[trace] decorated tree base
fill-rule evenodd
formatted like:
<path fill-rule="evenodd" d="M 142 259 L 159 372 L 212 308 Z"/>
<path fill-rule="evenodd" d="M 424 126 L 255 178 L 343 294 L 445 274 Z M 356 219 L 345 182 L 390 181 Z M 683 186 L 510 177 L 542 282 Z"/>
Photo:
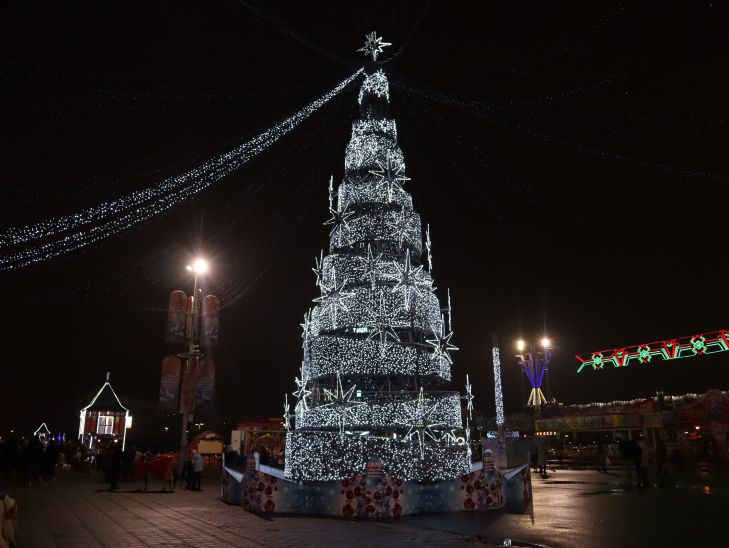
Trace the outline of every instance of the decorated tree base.
<path fill-rule="evenodd" d="M 422 483 L 398 479 L 386 474 L 380 477 L 368 477 L 362 474 L 339 480 L 296 483 L 259 471 L 251 471 L 241 474 L 224 467 L 220 498 L 226 503 L 239 505 L 251 512 L 322 515 L 361 519 L 386 519 L 425 513 L 497 510 L 523 512 L 531 501 L 531 482 L 528 466 L 523 466 L 509 471 L 491 470 L 476 470 L 451 480 L 434 483 Z"/>

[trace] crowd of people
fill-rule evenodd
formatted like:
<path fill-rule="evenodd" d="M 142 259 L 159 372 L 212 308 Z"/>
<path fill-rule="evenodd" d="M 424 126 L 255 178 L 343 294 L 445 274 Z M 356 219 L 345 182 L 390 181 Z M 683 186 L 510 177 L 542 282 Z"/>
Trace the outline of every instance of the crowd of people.
<path fill-rule="evenodd" d="M 657 439 L 654 447 L 650 447 L 642 435 L 637 439 L 621 438 L 618 443 L 618 451 L 622 460 L 625 477 L 631 484 L 634 471 L 638 487 L 644 488 L 648 485 L 649 469 L 654 464 L 656 469 L 656 480 L 659 486 L 666 482 L 666 465 L 668 458 L 668 452 L 665 440 Z M 598 449 L 598 471 L 607 472 L 605 461 L 609 458 L 606 449 Z M 605 453 L 604 458 L 601 453 Z"/>
<path fill-rule="evenodd" d="M 49 483 L 53 481 L 58 470 L 80 470 L 88 462 L 90 453 L 87 447 L 77 441 L 59 442 L 51 437 L 43 439 L 35 436 L 25 437 L 18 437 L 12 434 L 8 438 L 0 439 L 0 476 L 5 480 L 22 481 L 30 485 L 41 483 Z"/>

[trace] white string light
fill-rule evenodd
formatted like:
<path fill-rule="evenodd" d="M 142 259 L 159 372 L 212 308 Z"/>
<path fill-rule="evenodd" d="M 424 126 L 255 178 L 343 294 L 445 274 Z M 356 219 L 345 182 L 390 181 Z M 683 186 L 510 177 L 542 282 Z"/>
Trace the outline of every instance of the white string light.
<path fill-rule="evenodd" d="M 168 178 L 150 187 L 65 216 L 48 219 L 31 225 L 9 228 L 0 234 L 0 270 L 7 270 L 21 267 L 74 251 L 117 234 L 164 212 L 186 200 L 235 171 L 294 129 L 311 115 L 344 90 L 361 73 L 360 69 L 341 82 L 334 88 L 288 118 L 229 151 L 219 155 L 180 175 Z"/>
<path fill-rule="evenodd" d="M 495 396 L 496 418 L 496 422 L 499 426 L 504 424 L 505 420 L 503 402 L 503 397 L 501 379 L 500 354 L 498 346 L 494 345 L 492 349 L 492 355 L 494 376 Z"/>

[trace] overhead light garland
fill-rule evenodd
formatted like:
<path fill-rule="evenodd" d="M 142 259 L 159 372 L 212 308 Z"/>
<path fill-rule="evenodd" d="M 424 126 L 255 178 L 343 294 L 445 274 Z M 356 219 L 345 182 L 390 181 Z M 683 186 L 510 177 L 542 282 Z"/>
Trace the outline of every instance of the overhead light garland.
<path fill-rule="evenodd" d="M 291 116 L 231 150 L 221 154 L 182 174 L 168 178 L 152 186 L 71 214 L 45 220 L 29 225 L 8 228 L 0 234 L 0 270 L 14 269 L 72 252 L 118 234 L 167 211 L 197 194 L 238 169 L 290 132 L 343 90 L 362 73 L 360 69 L 341 82 L 331 90 Z"/>
<path fill-rule="evenodd" d="M 647 364 L 656 362 L 687 358 L 729 351 L 729 329 L 672 339 L 619 348 L 604 350 L 589 354 L 576 356 L 579 366 L 577 372 L 590 367 L 594 370 L 602 370 L 608 365 L 615 367 L 623 367 L 633 364 Z"/>

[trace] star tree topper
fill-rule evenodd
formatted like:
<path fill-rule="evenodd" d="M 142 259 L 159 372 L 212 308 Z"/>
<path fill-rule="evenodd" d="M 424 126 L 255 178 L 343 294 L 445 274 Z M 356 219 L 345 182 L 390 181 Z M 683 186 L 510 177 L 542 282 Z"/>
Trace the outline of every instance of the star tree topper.
<path fill-rule="evenodd" d="M 391 43 L 383 42 L 381 37 L 377 37 L 376 31 L 373 31 L 365 35 L 365 43 L 363 47 L 355 50 L 364 54 L 365 56 L 372 55 L 373 61 L 376 61 L 379 54 L 383 52 L 383 48 L 392 45 Z"/>

